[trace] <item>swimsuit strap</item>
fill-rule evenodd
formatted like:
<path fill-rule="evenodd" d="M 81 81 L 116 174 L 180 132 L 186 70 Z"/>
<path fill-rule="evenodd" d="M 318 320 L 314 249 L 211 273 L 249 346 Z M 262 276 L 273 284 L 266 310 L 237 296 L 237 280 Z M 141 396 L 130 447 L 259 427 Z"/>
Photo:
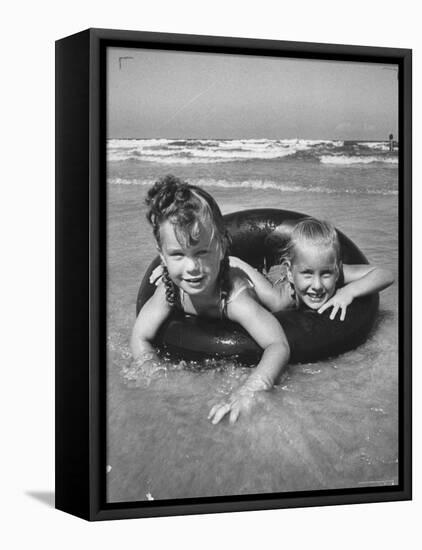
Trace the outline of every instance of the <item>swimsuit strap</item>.
<path fill-rule="evenodd" d="M 179 303 L 179 307 L 180 307 L 182 312 L 185 313 L 185 292 L 182 288 L 179 287 L 179 299 L 180 297 Z"/>
<path fill-rule="evenodd" d="M 222 293 L 219 302 L 219 306 L 220 314 L 222 319 L 227 318 L 227 308 L 228 304 L 234 301 L 240 294 L 246 290 L 254 288 L 253 283 L 248 279 L 241 283 L 238 288 L 231 292 L 228 298 Z M 183 312 L 185 312 L 185 291 L 179 287 L 180 293 L 180 306 Z"/>
<path fill-rule="evenodd" d="M 248 280 L 242 283 L 234 292 L 230 293 L 230 297 L 226 300 L 226 304 L 228 304 L 232 302 L 244 291 L 249 289 L 254 288 L 254 286 L 252 282 Z"/>
<path fill-rule="evenodd" d="M 226 311 L 227 303 L 228 303 L 224 296 L 221 296 L 219 301 L 219 305 L 220 315 L 223 320 L 226 316 Z M 195 314 L 186 313 L 185 304 L 185 298 L 186 294 L 184 290 L 181 288 L 179 288 L 180 292 L 180 307 L 182 312 L 188 315 L 197 315 Z"/>
<path fill-rule="evenodd" d="M 221 298 L 221 314 L 222 318 L 227 318 L 227 308 L 228 304 L 232 302 L 243 292 L 250 289 L 254 288 L 253 283 L 248 279 L 243 281 L 241 285 L 236 289 L 232 292 L 230 294 L 228 298 L 223 296 Z"/>

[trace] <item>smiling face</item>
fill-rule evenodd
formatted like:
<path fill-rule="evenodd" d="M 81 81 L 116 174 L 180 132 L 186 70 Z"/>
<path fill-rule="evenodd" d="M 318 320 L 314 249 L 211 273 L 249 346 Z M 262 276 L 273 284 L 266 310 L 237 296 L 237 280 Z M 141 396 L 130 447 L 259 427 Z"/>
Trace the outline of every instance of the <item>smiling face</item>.
<path fill-rule="evenodd" d="M 289 270 L 289 279 L 293 283 L 298 299 L 310 309 L 317 310 L 332 297 L 335 292 L 337 282 L 339 275 L 339 267 L 336 252 L 332 247 L 320 247 L 309 244 L 296 244 L 294 251 L 294 255 Z"/>
<path fill-rule="evenodd" d="M 176 236 L 175 226 L 167 220 L 160 225 L 161 259 L 166 266 L 171 280 L 179 287 L 191 296 L 205 293 L 213 293 L 216 289 L 216 285 L 223 256 L 222 248 L 211 228 L 201 225 L 199 229 L 199 240 L 191 245 L 187 243 L 181 243 Z"/>

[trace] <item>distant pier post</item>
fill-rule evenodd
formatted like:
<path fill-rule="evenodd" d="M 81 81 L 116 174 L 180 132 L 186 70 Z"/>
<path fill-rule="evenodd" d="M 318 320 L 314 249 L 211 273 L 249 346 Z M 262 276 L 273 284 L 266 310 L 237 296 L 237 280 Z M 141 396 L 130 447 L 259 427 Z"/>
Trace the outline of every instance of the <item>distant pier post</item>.
<path fill-rule="evenodd" d="M 393 134 L 390 134 L 389 137 L 389 151 L 392 152 L 394 148 L 394 138 Z"/>

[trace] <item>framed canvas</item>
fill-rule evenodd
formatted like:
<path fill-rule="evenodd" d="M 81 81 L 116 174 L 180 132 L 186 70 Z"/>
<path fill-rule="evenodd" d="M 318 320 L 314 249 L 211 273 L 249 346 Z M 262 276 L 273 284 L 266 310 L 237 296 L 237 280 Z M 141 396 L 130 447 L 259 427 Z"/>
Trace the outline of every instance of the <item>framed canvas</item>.
<path fill-rule="evenodd" d="M 98 520 L 402 500 L 411 499 L 411 50 L 401 49 L 90 29 L 56 42 L 56 508 L 89 520 Z"/>

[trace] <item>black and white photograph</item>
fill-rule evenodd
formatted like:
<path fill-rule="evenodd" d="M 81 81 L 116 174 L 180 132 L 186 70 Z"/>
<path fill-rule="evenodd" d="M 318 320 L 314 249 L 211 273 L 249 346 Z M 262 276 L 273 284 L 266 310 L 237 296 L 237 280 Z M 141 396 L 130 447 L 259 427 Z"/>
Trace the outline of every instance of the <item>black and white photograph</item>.
<path fill-rule="evenodd" d="M 106 335 L 107 339 L 106 390 L 106 502 L 110 504 L 187 499 L 306 494 L 321 491 L 360 490 L 399 486 L 399 384 L 400 374 L 399 339 L 399 203 L 400 199 L 399 64 L 281 56 L 267 56 L 110 46 L 106 48 Z"/>
<path fill-rule="evenodd" d="M 268 550 L 278 546 L 300 550 L 412 549 L 420 536 L 422 476 L 416 471 L 422 459 L 421 356 L 418 313 L 422 305 L 422 290 L 418 284 L 422 222 L 421 150 L 422 42 L 417 3 L 319 0 L 242 2 L 182 0 L 54 3 L 25 1 L 7 4 L 3 11 L 2 106 L 2 328 L 2 548 L 65 549 L 139 547 L 157 550 Z"/>

